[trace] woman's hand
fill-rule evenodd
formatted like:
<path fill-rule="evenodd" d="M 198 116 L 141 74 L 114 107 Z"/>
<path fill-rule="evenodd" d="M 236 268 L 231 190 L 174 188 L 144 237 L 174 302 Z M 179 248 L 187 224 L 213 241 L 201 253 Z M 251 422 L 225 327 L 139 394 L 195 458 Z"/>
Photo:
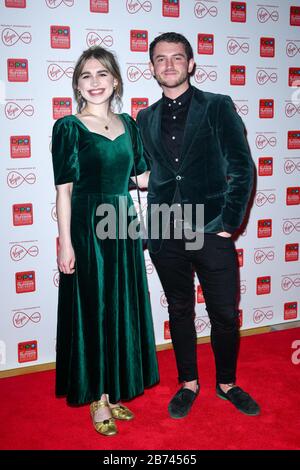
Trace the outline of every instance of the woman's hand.
<path fill-rule="evenodd" d="M 137 178 L 133 177 L 131 177 L 131 178 L 135 184 L 137 184 L 140 189 L 146 189 L 148 188 L 148 184 L 150 173 L 150 171 L 145 171 L 145 172 L 139 175 L 137 175 Z"/>
<path fill-rule="evenodd" d="M 75 271 L 75 254 L 73 248 L 71 244 L 59 244 L 57 262 L 59 270 L 65 274 L 73 274 Z"/>

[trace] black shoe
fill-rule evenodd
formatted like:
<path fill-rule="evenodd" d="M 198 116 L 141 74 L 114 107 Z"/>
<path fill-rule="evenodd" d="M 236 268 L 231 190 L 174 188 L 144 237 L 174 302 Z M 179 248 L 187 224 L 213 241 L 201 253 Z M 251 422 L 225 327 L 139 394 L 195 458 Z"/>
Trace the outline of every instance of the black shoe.
<path fill-rule="evenodd" d="M 217 383 L 216 391 L 218 397 L 229 401 L 240 411 L 245 414 L 253 416 L 260 414 L 260 409 L 259 405 L 255 402 L 249 394 L 243 391 L 239 386 L 235 386 L 227 391 L 229 392 L 224 393 Z"/>
<path fill-rule="evenodd" d="M 189 412 L 191 408 L 193 403 L 197 396 L 200 388 L 198 384 L 196 393 L 187 388 L 182 387 L 174 396 L 169 403 L 168 408 L 169 413 L 172 418 L 177 419 L 184 418 Z"/>

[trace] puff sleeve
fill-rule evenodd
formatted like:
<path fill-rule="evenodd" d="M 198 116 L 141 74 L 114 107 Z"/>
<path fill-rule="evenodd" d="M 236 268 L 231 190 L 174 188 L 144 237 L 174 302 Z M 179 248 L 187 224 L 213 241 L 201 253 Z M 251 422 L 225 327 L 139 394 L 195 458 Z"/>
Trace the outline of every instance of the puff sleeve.
<path fill-rule="evenodd" d="M 56 121 L 53 127 L 52 138 L 52 158 L 54 177 L 55 185 L 58 185 L 77 181 L 79 173 L 78 158 L 78 128 L 72 121 L 65 117 Z"/>
<path fill-rule="evenodd" d="M 143 153 L 144 154 L 142 141 L 139 130 L 135 121 L 132 117 L 127 114 L 124 114 L 130 128 L 130 131 L 133 149 L 135 166 L 137 175 L 141 174 L 148 170 L 147 164 L 144 158 Z M 135 176 L 134 169 L 133 167 L 130 176 Z"/>

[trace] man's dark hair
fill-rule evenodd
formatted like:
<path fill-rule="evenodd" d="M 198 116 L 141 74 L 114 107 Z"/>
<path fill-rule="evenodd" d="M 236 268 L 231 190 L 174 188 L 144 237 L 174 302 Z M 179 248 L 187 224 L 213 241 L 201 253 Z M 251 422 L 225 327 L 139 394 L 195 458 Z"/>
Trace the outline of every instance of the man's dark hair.
<path fill-rule="evenodd" d="M 188 61 L 193 58 L 193 51 L 192 47 L 190 43 L 184 36 L 179 33 L 172 32 L 168 32 L 160 35 L 155 38 L 151 43 L 149 49 L 149 53 L 151 62 L 153 63 L 153 55 L 155 46 L 160 42 L 163 41 L 171 43 L 180 43 L 184 46 L 187 58 Z"/>

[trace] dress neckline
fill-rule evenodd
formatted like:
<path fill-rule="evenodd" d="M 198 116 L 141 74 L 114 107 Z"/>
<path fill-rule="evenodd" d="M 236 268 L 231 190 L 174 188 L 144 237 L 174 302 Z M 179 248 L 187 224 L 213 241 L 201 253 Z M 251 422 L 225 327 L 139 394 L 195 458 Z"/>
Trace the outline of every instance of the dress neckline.
<path fill-rule="evenodd" d="M 85 129 L 87 131 L 92 134 L 102 137 L 112 142 L 116 141 L 117 139 L 126 134 L 126 125 L 123 118 L 121 114 L 118 115 L 122 121 L 124 129 L 124 132 L 118 135 L 115 139 L 111 139 L 103 134 L 91 131 L 77 116 L 72 114 L 71 117 L 75 118 Z"/>

